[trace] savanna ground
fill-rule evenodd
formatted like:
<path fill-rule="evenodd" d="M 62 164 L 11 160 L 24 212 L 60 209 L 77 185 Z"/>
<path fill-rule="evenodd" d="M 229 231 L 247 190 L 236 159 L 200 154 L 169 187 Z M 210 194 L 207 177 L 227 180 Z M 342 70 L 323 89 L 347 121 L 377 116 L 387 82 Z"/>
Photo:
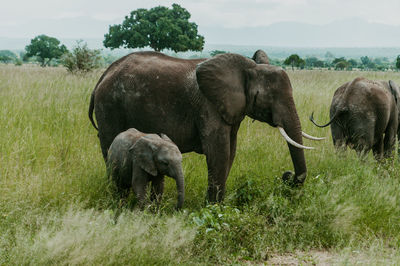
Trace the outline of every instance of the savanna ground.
<path fill-rule="evenodd" d="M 113 185 L 108 181 L 95 129 L 90 124 L 87 115 L 90 94 L 102 72 L 100 71 L 86 75 L 70 75 L 62 68 L 0 66 L 0 265 L 19 264 L 69 264 L 149 264 L 153 265 L 200 264 L 387 264 L 400 265 L 400 164 L 398 159 L 389 160 L 381 164 L 376 163 L 371 155 L 361 162 L 352 150 L 338 156 L 333 149 L 329 128 L 318 129 L 307 120 L 313 110 L 318 122 L 329 121 L 329 107 L 334 90 L 343 83 L 361 75 L 373 79 L 393 80 L 400 84 L 400 73 L 386 72 L 288 71 L 294 90 L 294 97 L 303 128 L 307 133 L 318 136 L 326 136 L 327 140 L 320 142 L 305 140 L 305 144 L 318 147 L 315 151 L 306 151 L 308 176 L 303 188 L 293 189 L 283 184 L 280 178 L 284 171 L 293 168 L 287 146 L 277 130 L 265 124 L 244 119 L 239 132 L 237 155 L 227 183 L 227 195 L 223 205 L 206 205 L 207 170 L 204 156 L 193 153 L 184 155 L 183 165 L 185 176 L 186 200 L 183 212 L 175 212 L 176 192 L 174 181 L 168 177 L 162 207 L 158 210 L 151 206 L 142 212 L 132 209 L 135 200 L 132 195 L 124 205 L 116 199 Z"/>

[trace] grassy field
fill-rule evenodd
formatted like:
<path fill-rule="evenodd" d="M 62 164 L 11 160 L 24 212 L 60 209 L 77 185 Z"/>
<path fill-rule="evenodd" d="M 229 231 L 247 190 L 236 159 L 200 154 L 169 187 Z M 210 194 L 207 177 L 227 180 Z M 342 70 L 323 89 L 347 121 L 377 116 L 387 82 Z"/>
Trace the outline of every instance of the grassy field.
<path fill-rule="evenodd" d="M 69 264 L 149 264 L 153 265 L 200 264 L 294 263 L 311 264 L 400 264 L 400 164 L 398 158 L 379 164 L 374 161 L 371 155 L 361 162 L 353 151 L 338 155 L 333 148 L 329 128 L 318 129 L 307 120 L 313 110 L 316 120 L 322 123 L 329 120 L 329 107 L 334 90 L 342 84 L 360 75 L 373 79 L 391 79 L 400 84 L 400 74 L 384 72 L 288 71 L 294 90 L 294 97 L 303 128 L 307 133 L 318 136 L 326 136 L 327 140 L 317 143 L 306 140 L 304 144 L 318 147 L 315 151 L 306 151 L 308 177 L 302 189 L 292 189 L 281 182 L 280 177 L 285 170 L 293 169 L 287 145 L 276 130 L 268 125 L 246 119 L 242 123 L 239 134 L 237 155 L 227 183 L 227 194 L 223 205 L 205 205 L 207 171 L 204 157 L 193 153 L 185 154 L 183 161 L 186 194 L 185 209 L 181 212 L 174 211 L 176 192 L 174 180 L 168 178 L 161 208 L 157 211 L 151 206 L 143 212 L 132 209 L 134 199 L 130 198 L 127 205 L 116 200 L 113 186 L 108 182 L 96 132 L 87 118 L 89 96 L 102 71 L 82 76 L 69 74 L 62 68 L 0 66 L 0 265 L 17 264 Z"/>

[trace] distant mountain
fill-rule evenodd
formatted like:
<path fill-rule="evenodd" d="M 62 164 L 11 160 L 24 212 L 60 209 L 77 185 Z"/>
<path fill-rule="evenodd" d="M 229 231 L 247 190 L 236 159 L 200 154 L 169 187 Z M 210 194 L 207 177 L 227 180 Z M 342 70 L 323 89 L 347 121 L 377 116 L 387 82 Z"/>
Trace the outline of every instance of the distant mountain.
<path fill-rule="evenodd" d="M 400 47 L 400 26 L 393 26 L 376 23 L 370 23 L 364 20 L 352 18 L 338 21 L 323 25 L 316 25 L 304 23 L 292 22 L 281 22 L 262 27 L 252 27 L 236 29 L 229 29 L 217 27 L 203 27 L 199 26 L 199 31 L 205 35 L 207 42 L 217 44 L 258 45 L 296 47 Z"/>
<path fill-rule="evenodd" d="M 372 57 L 387 57 L 393 60 L 400 52 L 400 26 L 392 26 L 376 23 L 370 23 L 364 20 L 352 18 L 323 25 L 317 25 L 294 22 L 281 22 L 262 27 L 253 27 L 229 29 L 217 26 L 213 27 L 199 26 L 199 33 L 205 36 L 206 44 L 203 53 L 187 52 L 182 56 L 208 56 L 208 52 L 212 50 L 222 50 L 239 53 L 250 56 L 258 49 L 263 48 L 271 57 L 282 59 L 293 53 L 298 53 L 301 57 L 310 56 L 323 57 L 328 50 L 336 57 L 358 58 L 365 55 Z M 51 21 L 39 21 L 34 24 L 36 32 L 56 37 L 69 48 L 76 44 L 76 40 L 83 39 L 91 49 L 105 49 L 102 44 L 104 34 L 108 30 L 107 23 L 88 18 L 69 19 L 59 19 L 54 22 L 56 29 L 50 29 Z M 23 50 L 26 45 L 30 43 L 30 38 L 8 38 L 0 37 L 0 49 Z M 60 33 L 65 34 L 72 37 L 75 31 L 77 38 L 59 38 Z M 127 53 L 127 50 L 119 49 L 112 54 L 120 55 Z M 39 32 L 39 29 L 48 29 L 48 31 Z M 115 21 L 108 24 L 121 23 Z M 49 28 L 43 27 L 39 25 L 47 25 Z M 81 39 L 80 36 L 88 36 Z M 90 31 L 93 27 L 97 29 Z"/>

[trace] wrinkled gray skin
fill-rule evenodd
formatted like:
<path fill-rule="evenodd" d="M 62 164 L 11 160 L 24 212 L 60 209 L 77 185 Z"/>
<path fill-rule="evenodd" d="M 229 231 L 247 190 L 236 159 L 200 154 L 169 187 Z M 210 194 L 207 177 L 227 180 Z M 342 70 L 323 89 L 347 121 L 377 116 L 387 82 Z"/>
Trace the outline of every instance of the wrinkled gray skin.
<path fill-rule="evenodd" d="M 343 150 L 348 146 L 356 150 L 359 155 L 363 155 L 367 153 L 372 149 L 376 159 L 391 156 L 395 146 L 396 134 L 399 138 L 398 126 L 400 113 L 399 88 L 393 81 L 372 81 L 362 77 L 358 77 L 352 81 L 344 84 L 335 91 L 330 110 L 330 115 L 331 121 L 324 125 L 320 125 L 316 124 L 311 114 L 310 120 L 316 125 L 320 127 L 331 126 L 333 142 L 336 148 Z"/>
<path fill-rule="evenodd" d="M 302 144 L 301 126 L 294 103 L 291 84 L 286 72 L 280 68 L 266 64 L 258 64 L 254 61 L 267 63 L 267 58 L 264 52 L 258 52 L 253 60 L 237 54 L 228 53 L 219 55 L 207 60 L 203 59 L 190 60 L 175 58 L 156 52 L 135 52 L 114 62 L 104 73 L 93 91 L 89 108 L 89 117 L 92 123 L 96 127 L 92 117 L 93 109 L 98 123 L 98 134 L 104 158 L 107 158 L 107 150 L 115 136 L 120 132 L 132 127 L 144 132 L 158 133 L 162 132 L 168 135 L 177 145 L 182 153 L 194 151 L 206 155 L 208 170 L 208 200 L 212 202 L 221 201 L 224 197 L 226 181 L 235 156 L 237 133 L 241 122 L 246 115 L 259 121 L 265 122 L 274 127 L 281 126 L 293 141 Z M 283 178 L 293 184 L 302 184 L 306 176 L 306 164 L 303 150 L 288 144 L 295 170 L 294 174 L 289 171 L 284 173 Z"/>
<path fill-rule="evenodd" d="M 182 160 L 182 156 L 177 146 L 165 135 L 161 133 L 161 137 L 155 134 L 145 134 L 133 128 L 131 128 L 117 135 L 109 148 L 107 160 L 107 166 L 108 172 L 116 184 L 120 193 L 132 187 L 134 192 L 138 198 L 139 206 L 143 207 L 145 199 L 146 189 L 149 182 L 152 182 L 151 191 L 151 200 L 160 201 L 163 193 L 164 185 L 164 175 L 167 175 L 175 179 L 178 192 L 178 198 L 177 209 L 182 208 L 184 200 L 184 178 L 181 164 Z"/>

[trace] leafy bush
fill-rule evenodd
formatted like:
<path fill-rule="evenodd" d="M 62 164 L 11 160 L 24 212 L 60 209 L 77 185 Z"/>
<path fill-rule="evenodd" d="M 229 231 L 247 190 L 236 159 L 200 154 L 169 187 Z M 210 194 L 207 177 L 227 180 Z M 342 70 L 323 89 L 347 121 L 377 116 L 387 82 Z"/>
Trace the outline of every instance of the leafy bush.
<path fill-rule="evenodd" d="M 22 60 L 18 58 L 18 60 L 17 58 L 14 63 L 16 66 L 20 66 L 24 63 L 23 62 Z"/>
<path fill-rule="evenodd" d="M 235 192 L 235 197 L 236 205 L 239 206 L 247 205 L 252 202 L 257 198 L 261 196 L 262 192 L 258 185 L 252 179 L 246 180 L 244 177 L 245 181 Z"/>
<path fill-rule="evenodd" d="M 72 52 L 67 52 L 64 56 L 62 60 L 62 64 L 66 67 L 68 71 L 72 73 L 79 72 L 88 72 L 101 66 L 101 58 L 99 50 L 92 50 L 87 47 L 87 43 L 83 43 L 82 41 L 78 41 L 76 46 L 73 48 Z"/>
<path fill-rule="evenodd" d="M 0 62 L 5 63 L 9 63 L 17 59 L 17 55 L 12 52 L 8 50 L 0 50 Z"/>
<path fill-rule="evenodd" d="M 197 212 L 192 213 L 188 216 L 191 224 L 197 226 L 197 233 L 195 239 L 195 249 L 200 249 L 196 252 L 203 252 L 216 262 L 221 262 L 221 258 L 225 257 L 229 254 L 239 259 L 254 260 L 264 259 L 266 250 L 264 246 L 265 242 L 262 241 L 266 220 L 260 216 L 255 217 L 246 212 L 242 212 L 238 209 L 233 207 L 215 204 L 209 205 Z"/>

